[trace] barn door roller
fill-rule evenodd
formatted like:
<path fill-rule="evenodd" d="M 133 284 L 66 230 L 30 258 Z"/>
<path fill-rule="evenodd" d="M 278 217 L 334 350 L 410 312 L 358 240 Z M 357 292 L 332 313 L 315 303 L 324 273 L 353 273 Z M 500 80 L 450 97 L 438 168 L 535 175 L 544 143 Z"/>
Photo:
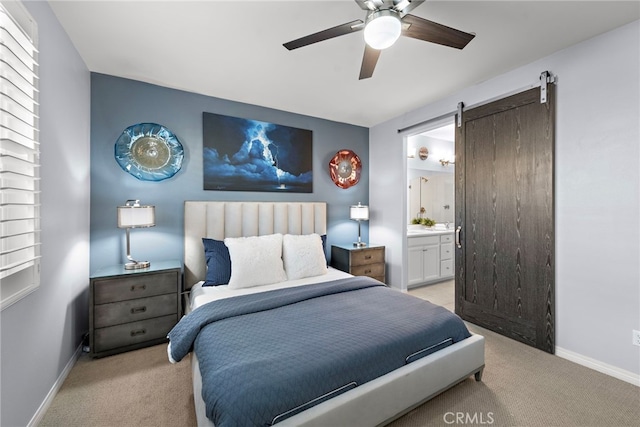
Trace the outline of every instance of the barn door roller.
<path fill-rule="evenodd" d="M 547 83 L 556 83 L 557 78 L 547 71 L 541 73 L 539 78 L 540 82 L 540 103 L 546 103 L 547 99 Z"/>

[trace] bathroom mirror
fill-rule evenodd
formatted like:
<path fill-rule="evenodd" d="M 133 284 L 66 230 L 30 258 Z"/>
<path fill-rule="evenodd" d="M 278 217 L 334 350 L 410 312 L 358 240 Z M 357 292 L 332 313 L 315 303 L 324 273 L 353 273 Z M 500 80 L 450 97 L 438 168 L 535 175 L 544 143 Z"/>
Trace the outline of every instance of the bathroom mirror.
<path fill-rule="evenodd" d="M 409 196 L 408 223 L 410 225 L 412 219 L 419 216 L 431 218 L 438 223 L 454 223 L 454 173 L 447 173 L 431 172 L 423 170 L 416 170 L 408 169 L 409 187 L 408 192 Z"/>
<path fill-rule="evenodd" d="M 408 192 L 407 207 L 408 213 L 407 223 L 411 225 L 411 220 L 419 216 L 429 218 L 439 223 L 454 223 L 454 205 L 455 193 L 454 182 L 455 160 L 454 156 L 455 132 L 453 118 L 446 120 L 439 126 L 416 135 L 407 138 L 407 178 Z M 416 153 L 418 149 L 423 149 L 428 155 L 422 160 L 410 154 Z"/>

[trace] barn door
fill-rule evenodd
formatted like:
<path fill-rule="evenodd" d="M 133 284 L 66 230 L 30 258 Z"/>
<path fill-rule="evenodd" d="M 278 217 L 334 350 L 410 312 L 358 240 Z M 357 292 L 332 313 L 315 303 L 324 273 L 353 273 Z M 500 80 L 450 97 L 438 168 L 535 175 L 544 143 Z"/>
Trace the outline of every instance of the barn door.
<path fill-rule="evenodd" d="M 544 82 L 546 102 L 541 102 L 541 88 L 535 88 L 464 112 L 456 134 L 456 223 L 458 227 L 456 251 L 456 313 L 465 320 L 548 352 L 554 353 L 554 212 L 553 199 L 554 105 L 554 86 Z"/>

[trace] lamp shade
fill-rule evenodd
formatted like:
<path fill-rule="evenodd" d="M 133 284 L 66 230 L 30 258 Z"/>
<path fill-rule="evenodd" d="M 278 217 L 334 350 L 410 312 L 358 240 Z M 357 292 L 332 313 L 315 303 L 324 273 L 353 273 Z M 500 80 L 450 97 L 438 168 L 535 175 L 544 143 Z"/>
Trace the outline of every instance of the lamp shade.
<path fill-rule="evenodd" d="M 357 204 L 359 205 L 354 205 L 350 207 L 350 219 L 358 221 L 365 221 L 369 220 L 369 207 L 365 205 Z"/>
<path fill-rule="evenodd" d="M 371 14 L 368 19 L 364 31 L 364 40 L 371 48 L 379 50 L 385 49 L 393 45 L 400 36 L 402 28 L 401 21 L 397 12 L 388 9 L 378 11 Z"/>
<path fill-rule="evenodd" d="M 117 208 L 118 228 L 142 228 L 155 226 L 155 206 L 144 205 L 140 205 L 138 200 L 132 201 L 127 201 L 126 206 L 118 206 Z"/>

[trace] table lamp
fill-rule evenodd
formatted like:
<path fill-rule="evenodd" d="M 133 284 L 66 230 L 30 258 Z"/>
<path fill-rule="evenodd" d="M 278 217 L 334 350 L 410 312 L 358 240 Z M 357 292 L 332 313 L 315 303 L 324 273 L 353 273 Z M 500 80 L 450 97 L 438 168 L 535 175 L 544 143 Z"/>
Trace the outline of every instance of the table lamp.
<path fill-rule="evenodd" d="M 369 221 L 369 207 L 365 205 L 361 205 L 359 201 L 358 205 L 352 205 L 350 208 L 350 219 L 358 222 L 358 241 L 353 243 L 355 247 L 366 247 L 366 243 L 361 241 L 361 221 Z"/>
<path fill-rule="evenodd" d="M 127 259 L 131 262 L 125 263 L 125 269 L 129 270 L 146 268 L 150 266 L 150 261 L 137 261 L 132 258 L 130 254 L 130 228 L 146 228 L 155 226 L 155 206 L 140 205 L 139 200 L 127 200 L 124 206 L 117 206 L 118 228 L 124 228 L 126 231 L 126 249 Z"/>

